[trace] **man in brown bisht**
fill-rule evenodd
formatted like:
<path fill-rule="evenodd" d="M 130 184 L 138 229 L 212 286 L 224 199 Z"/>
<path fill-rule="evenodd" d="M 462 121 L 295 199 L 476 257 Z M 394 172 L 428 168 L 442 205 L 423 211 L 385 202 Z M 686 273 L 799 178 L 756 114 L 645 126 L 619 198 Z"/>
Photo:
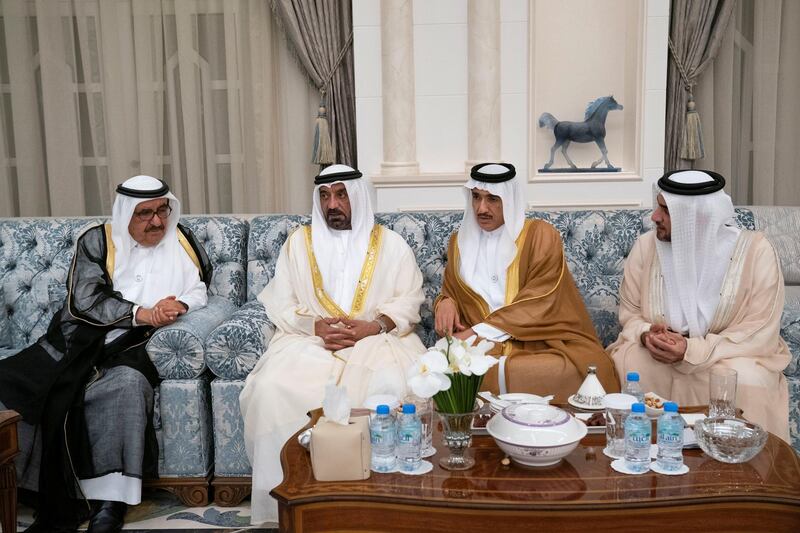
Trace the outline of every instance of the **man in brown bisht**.
<path fill-rule="evenodd" d="M 553 226 L 541 220 L 526 220 L 523 184 L 517 179 L 514 165 L 487 163 L 472 167 L 471 178 L 465 185 L 467 202 L 460 230 L 451 236 L 442 291 L 435 303 L 435 327 L 439 335 L 451 335 L 463 339 L 475 335 L 497 343 L 493 352 L 501 361 L 487 373 L 484 385 L 495 393 L 518 392 L 555 395 L 555 402 L 564 402 L 578 390 L 591 364 L 597 367 L 597 375 L 607 392 L 618 392 L 619 387 L 612 363 L 599 342 L 587 311 L 567 266 L 559 233 Z"/>

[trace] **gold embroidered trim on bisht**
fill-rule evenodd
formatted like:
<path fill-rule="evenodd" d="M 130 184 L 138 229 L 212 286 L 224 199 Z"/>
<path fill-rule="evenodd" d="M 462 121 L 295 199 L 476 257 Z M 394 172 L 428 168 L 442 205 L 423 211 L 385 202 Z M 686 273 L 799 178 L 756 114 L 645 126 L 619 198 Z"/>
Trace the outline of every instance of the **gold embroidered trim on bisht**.
<path fill-rule="evenodd" d="M 454 242 L 453 264 L 455 265 L 454 272 L 455 277 L 458 284 L 461 288 L 473 302 L 481 311 L 481 314 L 484 318 L 488 316 L 490 311 L 488 305 L 485 300 L 466 283 L 463 280 L 460 275 L 460 251 L 458 245 L 457 237 Z"/>
<path fill-rule="evenodd" d="M 202 278 L 202 268 L 198 257 L 195 251 L 191 245 L 188 240 L 179 228 L 177 228 L 177 232 L 178 240 L 180 244 L 186 252 L 189 257 L 201 273 Z"/>
<path fill-rule="evenodd" d="M 115 246 L 112 237 L 112 227 L 110 223 L 104 224 L 104 229 L 106 240 L 107 255 L 106 256 L 106 269 L 108 273 L 109 279 L 113 279 L 115 264 Z"/>
<path fill-rule="evenodd" d="M 506 283 L 505 306 L 513 302 L 519 292 L 519 266 L 524 245 L 527 233 L 532 224 L 532 220 L 526 220 L 521 231 L 516 240 L 517 252 L 512 262 L 507 269 Z"/>
<path fill-rule="evenodd" d="M 325 291 L 323 279 L 314 255 L 312 242 L 311 227 L 305 225 L 304 230 L 306 246 L 315 294 L 319 302 L 332 317 L 351 318 L 358 316 L 363 309 L 372 281 L 373 276 L 377 263 L 382 242 L 383 232 L 382 226 L 375 224 L 371 232 L 367 251 L 359 278 L 349 314 L 345 313 Z"/>
<path fill-rule="evenodd" d="M 110 323 L 101 323 L 93 322 L 77 316 L 72 311 L 72 281 L 78 255 L 77 247 L 72 259 L 67 281 L 67 309 L 70 315 L 75 319 L 96 326 L 108 326 L 132 317 L 132 314 L 128 314 Z M 103 225 L 106 238 L 106 268 L 108 271 L 110 281 L 113 277 L 115 249 L 111 235 L 111 224 L 108 223 Z"/>

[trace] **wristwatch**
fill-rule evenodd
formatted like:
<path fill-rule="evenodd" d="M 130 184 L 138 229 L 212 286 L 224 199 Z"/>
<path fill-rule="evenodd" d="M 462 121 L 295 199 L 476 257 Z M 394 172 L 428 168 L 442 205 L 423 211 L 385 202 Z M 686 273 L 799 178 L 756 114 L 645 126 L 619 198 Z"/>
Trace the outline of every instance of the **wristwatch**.
<path fill-rule="evenodd" d="M 383 315 L 377 315 L 374 320 L 379 324 L 380 328 L 380 329 L 379 333 L 382 334 L 387 332 L 388 331 L 388 327 L 386 323 L 383 319 Z"/>

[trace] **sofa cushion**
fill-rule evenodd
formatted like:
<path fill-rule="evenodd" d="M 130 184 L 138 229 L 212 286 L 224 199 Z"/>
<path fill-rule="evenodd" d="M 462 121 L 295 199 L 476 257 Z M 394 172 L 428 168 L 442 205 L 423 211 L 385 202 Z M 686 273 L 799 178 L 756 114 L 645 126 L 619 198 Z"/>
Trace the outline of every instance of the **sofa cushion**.
<path fill-rule="evenodd" d="M 272 277 L 281 247 L 291 232 L 300 225 L 310 224 L 310 216 L 302 215 L 266 215 L 253 218 L 250 222 L 247 251 L 247 301 L 254 300 Z"/>
<path fill-rule="evenodd" d="M 246 298 L 246 282 L 245 261 L 249 230 L 249 225 L 244 221 L 235 217 L 216 215 L 212 216 L 185 216 L 180 219 L 194 234 L 207 253 L 214 269 L 212 280 L 209 290 L 210 294 L 223 297 L 231 301 L 237 306 L 242 305 Z"/>
<path fill-rule="evenodd" d="M 103 221 L 96 218 L 32 218 L 28 219 L 2 219 L 0 225 L 0 306 L 3 310 L 0 319 L 4 325 L 0 330 L 0 347 L 21 349 L 36 341 L 46 330 L 52 315 L 62 306 L 66 292 L 66 279 L 73 255 L 74 245 L 82 232 Z"/>
<path fill-rule="evenodd" d="M 781 335 L 786 342 L 792 354 L 792 358 L 788 366 L 784 371 L 785 375 L 794 377 L 800 379 L 800 286 L 787 286 L 786 289 L 784 311 L 783 309 L 781 324 Z"/>
<path fill-rule="evenodd" d="M 264 307 L 257 299 L 246 303 L 208 335 L 205 346 L 205 358 L 208 368 L 217 376 L 227 379 L 244 379 L 252 370 L 260 358 L 264 354 L 275 329 L 267 317 Z"/>
<path fill-rule="evenodd" d="M 227 318 L 233 314 L 236 308 L 233 302 L 220 296 L 211 295 L 205 307 L 190 312 L 182 316 L 174 323 L 160 328 L 155 331 L 147 345 L 147 351 L 161 378 L 188 379 L 199 377 L 206 370 L 205 341 L 211 331 Z"/>
<path fill-rule="evenodd" d="M 159 416 L 153 418 L 159 444 L 159 466 L 158 471 L 160 477 L 205 477 L 211 470 L 213 463 L 213 442 L 209 383 L 207 375 L 196 379 L 182 380 L 164 380 L 159 387 L 156 411 Z"/>
<path fill-rule="evenodd" d="M 232 380 L 216 379 L 211 384 L 211 390 L 214 437 L 214 471 L 216 476 L 225 477 L 247 476 L 251 475 L 251 467 L 246 452 L 244 442 L 244 424 L 239 405 L 239 396 L 244 386 L 244 380 Z"/>
<path fill-rule="evenodd" d="M 764 232 L 775 248 L 780 258 L 785 284 L 790 285 L 800 285 L 800 238 L 800 210 L 795 207 L 774 207 L 758 206 L 751 208 L 754 216 L 756 229 Z"/>

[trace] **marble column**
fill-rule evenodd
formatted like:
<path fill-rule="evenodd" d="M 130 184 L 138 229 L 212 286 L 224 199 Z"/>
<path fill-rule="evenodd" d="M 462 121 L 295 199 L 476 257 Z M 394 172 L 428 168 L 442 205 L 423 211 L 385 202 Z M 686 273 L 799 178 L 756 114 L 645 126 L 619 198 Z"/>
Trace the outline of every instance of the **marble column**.
<path fill-rule="evenodd" d="M 472 165 L 483 162 L 500 160 L 500 8 L 498 0 L 469 0 L 468 5 L 468 157 L 466 163 L 467 171 Z"/>
<path fill-rule="evenodd" d="M 415 89 L 412 0 L 381 0 L 381 35 L 383 130 L 383 160 L 381 167 L 383 175 L 419 175 L 419 164 L 416 159 Z"/>

